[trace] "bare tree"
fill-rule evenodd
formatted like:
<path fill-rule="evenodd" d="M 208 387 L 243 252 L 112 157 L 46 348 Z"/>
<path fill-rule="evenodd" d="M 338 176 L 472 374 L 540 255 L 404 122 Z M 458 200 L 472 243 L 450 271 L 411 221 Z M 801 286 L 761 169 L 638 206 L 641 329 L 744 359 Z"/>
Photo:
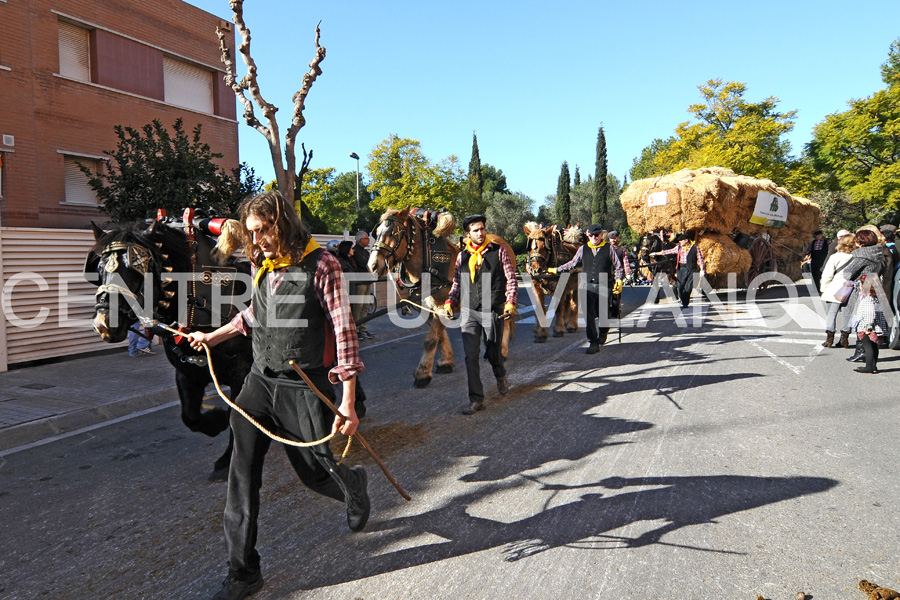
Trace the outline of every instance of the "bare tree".
<path fill-rule="evenodd" d="M 230 0 L 230 7 L 234 13 L 232 19 L 240 36 L 241 42 L 237 49 L 247 67 L 247 74 L 238 81 L 234 62 L 226 41 L 225 32 L 217 27 L 221 58 L 226 70 L 225 81 L 233 90 L 244 107 L 243 115 L 247 124 L 259 131 L 268 140 L 278 188 L 287 200 L 293 203 L 298 215 L 300 214 L 300 197 L 295 198 L 295 186 L 298 190 L 312 158 L 312 149 L 308 153 L 302 143 L 303 159 L 298 173 L 296 169 L 295 142 L 297 134 L 306 122 L 303 112 L 306 98 L 314 82 L 322 72 L 319 65 L 325 58 L 326 50 L 320 43 L 320 20 L 316 27 L 315 33 L 316 56 L 309 64 L 310 70 L 303 75 L 301 89 L 293 95 L 293 118 L 284 138 L 284 159 L 283 163 L 278 124 L 275 115 L 278 108 L 264 100 L 261 94 L 257 80 L 257 66 L 250 53 L 251 34 L 243 18 L 243 0 Z M 265 125 L 256 117 L 253 102 L 259 107 L 268 125 Z"/>

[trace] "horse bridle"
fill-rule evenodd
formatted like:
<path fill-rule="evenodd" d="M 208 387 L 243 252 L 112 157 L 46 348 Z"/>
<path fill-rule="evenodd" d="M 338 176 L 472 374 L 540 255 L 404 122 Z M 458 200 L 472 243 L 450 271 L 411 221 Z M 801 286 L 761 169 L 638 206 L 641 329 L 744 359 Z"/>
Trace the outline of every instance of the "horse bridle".
<path fill-rule="evenodd" d="M 410 224 L 408 219 L 405 227 L 401 227 L 399 220 L 394 216 L 384 217 L 383 222 L 388 226 L 377 238 L 373 246 L 373 250 L 378 254 L 382 256 L 386 263 L 394 256 L 400 248 L 405 240 L 410 251 L 413 246 L 413 238 L 409 230 Z M 392 246 L 387 244 L 382 240 L 388 234 L 396 243 Z"/>
<path fill-rule="evenodd" d="M 118 270 L 123 261 L 126 269 L 137 272 L 141 279 L 141 286 L 139 292 L 134 292 L 127 288 L 115 283 L 100 283 L 95 294 L 95 310 L 109 307 L 108 295 L 114 293 L 134 299 L 139 305 L 144 306 L 144 285 L 146 281 L 146 275 L 153 266 L 153 258 L 151 252 L 141 244 L 125 242 L 112 242 L 104 248 L 99 257 L 98 266 L 110 276 Z M 134 309 L 129 305 L 128 312 L 129 316 L 134 316 Z M 101 294 L 108 294 L 105 300 L 101 298 Z"/>

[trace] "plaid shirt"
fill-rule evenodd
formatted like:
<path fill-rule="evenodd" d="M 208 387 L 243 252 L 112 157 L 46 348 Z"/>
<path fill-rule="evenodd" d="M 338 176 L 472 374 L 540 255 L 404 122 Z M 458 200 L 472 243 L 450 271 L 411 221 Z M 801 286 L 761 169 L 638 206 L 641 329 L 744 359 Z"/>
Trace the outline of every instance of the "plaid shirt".
<path fill-rule="evenodd" d="M 687 257 L 690 251 L 695 245 L 693 244 L 683 247 L 680 244 L 672 248 L 658 252 L 657 255 L 662 255 L 677 254 L 677 264 L 687 264 Z M 705 271 L 705 266 L 703 257 L 699 246 L 696 246 L 696 250 L 697 262 L 699 269 Z"/>
<path fill-rule="evenodd" d="M 583 257 L 585 248 L 590 248 L 586 243 L 578 248 L 574 257 L 568 262 L 557 267 L 557 272 L 561 273 L 570 271 L 576 268 L 583 263 Z M 619 254 L 615 251 L 615 247 L 610 247 L 610 253 L 611 273 L 615 280 L 622 280 L 625 272 L 622 263 L 619 258 Z M 596 250 L 591 249 L 590 251 L 596 254 Z M 609 244 L 604 242 L 601 246 Z"/>
<path fill-rule="evenodd" d="M 360 359 L 356 326 L 351 316 L 347 288 L 340 266 L 336 258 L 327 251 L 323 251 L 318 261 L 313 281 L 315 295 L 320 303 L 325 309 L 326 315 L 334 330 L 337 353 L 337 364 L 329 371 L 329 379 L 334 383 L 350 379 L 366 369 Z M 250 306 L 234 317 L 230 324 L 246 336 L 249 335 L 254 321 L 252 300 Z M 285 268 L 267 274 L 260 285 L 268 285 L 270 293 L 274 293 L 284 278 Z M 254 279 L 258 268 L 254 267 L 253 272 Z"/>
<path fill-rule="evenodd" d="M 500 261 L 507 281 L 505 293 L 506 298 L 506 302 L 514 305 L 517 304 L 518 288 L 515 267 L 510 256 L 503 246 L 497 244 L 498 250 L 498 257 Z M 462 250 L 457 256 L 455 265 L 453 283 L 446 302 L 455 305 L 459 303 Z"/>

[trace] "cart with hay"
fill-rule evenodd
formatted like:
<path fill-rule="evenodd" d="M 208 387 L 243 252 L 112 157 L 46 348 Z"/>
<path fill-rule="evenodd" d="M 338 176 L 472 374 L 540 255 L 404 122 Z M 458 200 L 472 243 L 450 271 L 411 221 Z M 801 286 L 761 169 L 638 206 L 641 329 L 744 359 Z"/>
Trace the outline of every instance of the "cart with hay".
<path fill-rule="evenodd" d="M 729 286 L 729 274 L 736 274 L 736 286 L 764 288 L 775 281 L 770 274 L 778 272 L 795 281 L 801 278 L 801 265 L 805 249 L 819 225 L 819 206 L 811 201 L 791 195 L 786 189 L 769 180 L 737 175 L 731 170 L 719 167 L 685 169 L 668 175 L 633 181 L 620 197 L 630 227 L 638 233 L 662 230 L 688 233 L 697 243 L 704 257 L 707 278 L 713 287 Z"/>

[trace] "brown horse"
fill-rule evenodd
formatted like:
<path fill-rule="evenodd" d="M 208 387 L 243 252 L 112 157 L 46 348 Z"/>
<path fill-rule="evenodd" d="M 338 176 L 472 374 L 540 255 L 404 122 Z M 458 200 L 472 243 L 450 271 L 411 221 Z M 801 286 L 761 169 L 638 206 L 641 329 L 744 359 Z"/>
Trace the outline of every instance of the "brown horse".
<path fill-rule="evenodd" d="M 577 251 L 578 241 L 581 231 L 577 228 L 569 228 L 563 235 L 555 225 L 546 230 L 532 221 L 523 226 L 527 239 L 527 271 L 533 278 L 533 287 L 538 302 L 543 309 L 546 297 L 552 298 L 556 295 L 558 280 L 547 276 L 547 268 L 555 268 L 571 260 Z M 553 337 L 560 337 L 564 335 L 564 329 L 570 333 L 577 331 L 578 325 L 578 311 L 577 276 L 570 275 L 560 297 L 552 323 Z M 534 327 L 535 343 L 545 342 L 548 337 L 548 331 L 537 318 Z"/>
<path fill-rule="evenodd" d="M 453 231 L 455 223 L 449 213 L 444 213 L 447 217 L 439 220 L 436 228 L 429 230 L 428 223 L 412 215 L 408 207 L 402 210 L 390 209 L 382 215 L 374 236 L 376 241 L 368 263 L 369 270 L 380 278 L 399 266 L 396 282 L 400 297 L 408 299 L 408 295 L 418 295 L 425 309 L 432 311 L 444 305 L 452 284 L 453 270 L 459 250 L 457 246 L 446 240 L 446 235 Z M 423 353 L 414 373 L 414 385 L 419 389 L 431 383 L 436 352 L 440 351 L 436 369 L 437 373 L 452 373 L 454 362 L 452 349 L 443 322 L 432 314 L 429 318 L 430 326 L 425 338 Z M 432 274 L 430 290 L 422 290 L 422 273 Z"/>

